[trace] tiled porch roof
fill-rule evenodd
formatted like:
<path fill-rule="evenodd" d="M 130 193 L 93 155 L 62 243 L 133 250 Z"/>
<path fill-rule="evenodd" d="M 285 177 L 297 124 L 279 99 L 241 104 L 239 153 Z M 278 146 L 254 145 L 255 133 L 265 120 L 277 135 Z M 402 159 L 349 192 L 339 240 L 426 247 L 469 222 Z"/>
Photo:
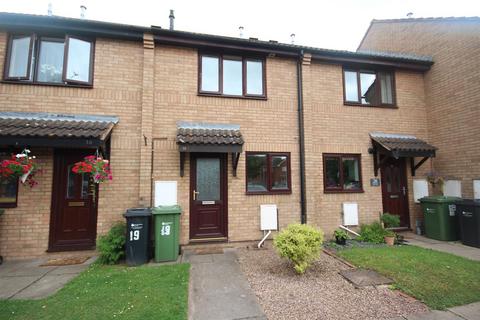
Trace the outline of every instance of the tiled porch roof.
<path fill-rule="evenodd" d="M 389 151 L 412 152 L 436 152 L 437 148 L 420 139 L 419 139 L 412 135 L 390 134 L 376 132 L 374 133 L 370 133 L 370 137 L 384 148 Z"/>
<path fill-rule="evenodd" d="M 47 138 L 82 138 L 104 140 L 108 137 L 114 125 L 118 122 L 118 118 L 111 116 L 81 115 L 42 113 L 3 112 L 0 112 L 0 142 L 3 137 Z"/>
<path fill-rule="evenodd" d="M 178 144 L 221 145 L 243 145 L 244 141 L 240 130 L 240 126 L 232 124 L 224 124 L 184 122 L 177 122 L 177 133 L 176 140 Z"/>

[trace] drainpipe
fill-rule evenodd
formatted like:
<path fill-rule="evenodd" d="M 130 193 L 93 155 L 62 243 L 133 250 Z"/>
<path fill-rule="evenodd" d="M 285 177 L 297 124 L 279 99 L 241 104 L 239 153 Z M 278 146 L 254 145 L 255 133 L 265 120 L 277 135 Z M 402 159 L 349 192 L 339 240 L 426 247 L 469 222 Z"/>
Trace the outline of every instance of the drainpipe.
<path fill-rule="evenodd" d="M 303 50 L 302 50 L 298 59 L 297 64 L 297 88 L 298 110 L 298 117 L 299 139 L 299 145 L 300 167 L 300 182 L 301 204 L 301 223 L 306 225 L 307 221 L 306 196 L 305 175 L 305 152 L 304 129 L 304 122 L 303 99 L 303 89 L 302 72 L 302 68 Z"/>

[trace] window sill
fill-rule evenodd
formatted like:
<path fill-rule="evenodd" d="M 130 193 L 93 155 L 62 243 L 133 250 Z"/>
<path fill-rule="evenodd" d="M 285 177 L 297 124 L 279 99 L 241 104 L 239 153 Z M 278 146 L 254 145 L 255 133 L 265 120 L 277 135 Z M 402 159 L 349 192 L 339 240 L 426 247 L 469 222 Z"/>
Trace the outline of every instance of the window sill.
<path fill-rule="evenodd" d="M 258 192 L 248 192 L 248 191 L 244 194 L 249 195 L 288 195 L 292 194 L 292 191 L 290 190 L 285 190 L 283 191 L 276 191 Z"/>
<path fill-rule="evenodd" d="M 5 84 L 23 85 L 36 86 L 44 86 L 59 87 L 80 88 L 89 89 L 93 89 L 93 85 L 86 85 L 74 84 L 54 83 L 50 83 L 30 82 L 26 82 L 10 80 L 0 80 L 0 83 Z"/>
<path fill-rule="evenodd" d="M 346 106 L 361 107 L 369 108 L 371 107 L 375 108 L 392 109 L 398 109 L 398 106 L 392 105 L 377 105 L 363 104 L 351 102 L 344 102 L 345 107 Z"/>
<path fill-rule="evenodd" d="M 212 97 L 235 99 L 239 99 L 256 100 L 267 100 L 267 97 L 265 96 L 243 96 L 229 95 L 217 94 L 213 93 L 209 93 L 199 92 L 197 95 L 199 96 Z"/>
<path fill-rule="evenodd" d="M 324 190 L 325 195 L 326 194 L 339 193 L 364 193 L 364 190 L 362 189 L 358 190 Z"/>
<path fill-rule="evenodd" d="M 3 203 L 5 204 L 1 204 L 0 207 L 0 211 L 4 210 L 3 211 L 5 210 L 3 209 L 7 209 L 16 208 L 17 207 L 17 203 L 7 204 Z"/>

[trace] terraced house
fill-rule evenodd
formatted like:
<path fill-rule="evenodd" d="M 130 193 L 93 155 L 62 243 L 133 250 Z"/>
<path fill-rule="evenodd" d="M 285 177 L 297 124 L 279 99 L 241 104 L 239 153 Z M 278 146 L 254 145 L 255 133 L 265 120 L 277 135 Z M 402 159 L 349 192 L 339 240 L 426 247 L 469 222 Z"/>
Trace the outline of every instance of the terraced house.
<path fill-rule="evenodd" d="M 183 210 L 181 217 L 181 244 L 216 241 L 234 242 L 260 239 L 260 204 L 274 204 L 277 208 L 280 229 L 293 222 L 307 222 L 322 228 L 328 236 L 339 224 L 356 225 L 376 220 L 381 211 L 401 214 L 403 227 L 413 227 L 421 209 L 414 203 L 413 178 L 423 176 L 431 168 L 423 163 L 436 154 L 436 148 L 429 144 L 425 75 L 433 64 L 432 58 L 408 54 L 365 53 L 329 50 L 254 39 L 234 38 L 184 32 L 152 26 L 148 28 L 71 18 L 0 13 L 0 57 L 4 72 L 0 86 L 0 143 L 4 157 L 28 147 L 37 158 L 42 170 L 36 187 L 30 188 L 10 179 L 2 182 L 0 201 L 5 211 L 0 218 L 0 253 L 7 257 L 28 257 L 67 251 L 94 249 L 96 237 L 106 231 L 128 208 L 154 205 L 167 196 L 174 197 Z M 72 165 L 87 155 L 102 155 L 110 160 L 114 180 L 92 187 L 89 177 L 72 173 Z"/>

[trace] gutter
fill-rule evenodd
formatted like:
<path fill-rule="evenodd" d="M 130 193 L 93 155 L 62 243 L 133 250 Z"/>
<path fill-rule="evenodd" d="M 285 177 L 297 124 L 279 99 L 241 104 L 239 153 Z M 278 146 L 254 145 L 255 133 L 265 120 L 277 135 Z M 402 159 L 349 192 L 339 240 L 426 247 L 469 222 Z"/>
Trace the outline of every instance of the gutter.
<path fill-rule="evenodd" d="M 306 195 L 305 174 L 305 143 L 304 138 L 305 134 L 304 125 L 303 93 L 302 63 L 304 53 L 302 49 L 297 61 L 297 87 L 298 109 L 298 117 L 299 139 L 300 176 L 301 216 L 301 223 L 306 225 L 307 221 Z"/>

